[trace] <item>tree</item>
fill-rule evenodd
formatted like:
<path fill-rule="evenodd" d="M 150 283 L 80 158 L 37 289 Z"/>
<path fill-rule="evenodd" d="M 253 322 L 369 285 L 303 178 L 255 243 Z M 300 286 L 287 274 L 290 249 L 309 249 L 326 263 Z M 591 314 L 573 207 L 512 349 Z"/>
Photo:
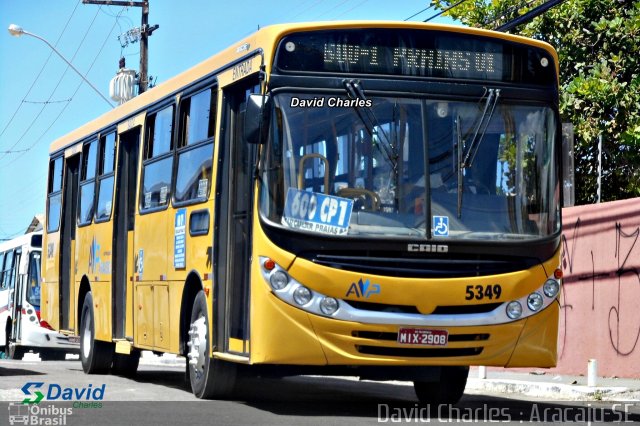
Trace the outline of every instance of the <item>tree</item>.
<path fill-rule="evenodd" d="M 560 112 L 562 121 L 574 123 L 575 129 L 575 154 L 576 204 L 586 204 L 595 202 L 597 183 L 597 148 L 599 135 L 603 136 L 603 160 L 602 201 L 608 201 L 640 196 L 640 1 L 610 0 L 569 0 L 510 32 L 542 40 L 554 46 L 558 50 L 560 70 Z M 445 13 L 469 26 L 493 29 L 543 3 L 543 0 L 467 0 Z M 452 5 L 458 1 L 433 0 L 441 10 Z"/>

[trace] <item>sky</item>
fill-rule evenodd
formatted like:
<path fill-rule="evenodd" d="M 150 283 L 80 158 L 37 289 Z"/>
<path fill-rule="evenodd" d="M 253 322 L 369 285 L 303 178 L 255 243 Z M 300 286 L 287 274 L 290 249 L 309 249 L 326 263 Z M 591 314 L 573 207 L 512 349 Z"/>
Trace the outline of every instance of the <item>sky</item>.
<path fill-rule="evenodd" d="M 140 25 L 141 12 L 139 7 L 83 5 L 82 0 L 0 0 L 0 19 L 5 32 L 0 35 L 0 240 L 11 238 L 24 233 L 35 214 L 44 213 L 49 145 L 55 140 L 111 109 L 106 102 L 41 41 L 29 36 L 11 37 L 6 29 L 12 24 L 16 24 L 48 41 L 90 81 L 105 97 L 109 97 L 109 82 L 117 71 L 119 58 L 124 55 L 128 68 L 139 70 L 139 42 L 123 47 L 117 36 Z M 437 13 L 433 9 L 425 10 L 430 2 L 423 0 L 408 0 L 392 2 L 388 0 L 287 0 L 222 2 L 209 0 L 150 0 L 149 24 L 161 26 L 149 39 L 149 74 L 160 83 L 198 63 L 264 26 L 277 23 L 353 19 L 400 20 L 422 21 Z M 439 17 L 431 22 L 452 23 L 449 19 Z"/>

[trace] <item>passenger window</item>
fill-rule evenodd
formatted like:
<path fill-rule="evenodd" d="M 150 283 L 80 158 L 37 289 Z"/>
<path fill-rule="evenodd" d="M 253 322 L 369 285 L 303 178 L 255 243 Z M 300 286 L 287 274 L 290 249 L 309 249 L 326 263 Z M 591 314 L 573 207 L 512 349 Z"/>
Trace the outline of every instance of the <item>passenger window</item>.
<path fill-rule="evenodd" d="M 162 109 L 156 113 L 149 116 L 146 123 L 145 160 L 143 167 L 143 187 L 141 193 L 140 208 L 143 212 L 167 206 L 170 195 L 170 191 L 172 172 L 172 163 L 173 159 L 172 152 L 173 146 L 172 141 L 173 117 L 174 105 Z"/>
<path fill-rule="evenodd" d="M 14 274 L 14 250 L 10 250 L 5 253 L 5 257 L 4 266 L 2 272 L 2 289 L 13 288 Z"/>
<path fill-rule="evenodd" d="M 79 225 L 86 225 L 91 223 L 94 213 L 95 185 L 95 181 L 97 157 L 97 139 L 83 145 L 82 165 L 80 189 L 80 196 L 78 214 L 78 221 Z"/>
<path fill-rule="evenodd" d="M 147 146 L 145 158 L 147 159 L 159 156 L 169 152 L 173 149 L 172 142 L 173 118 L 173 106 L 170 106 L 152 115 L 150 115 L 147 124 Z"/>
<path fill-rule="evenodd" d="M 114 181 L 115 151 L 115 131 L 105 135 L 100 138 L 100 156 L 98 185 L 98 196 L 95 217 L 96 221 L 106 221 L 110 219 L 112 210 L 113 187 Z"/>
<path fill-rule="evenodd" d="M 0 254 L 0 289 L 4 289 L 3 280 L 4 261 L 5 253 L 3 252 L 1 253 Z"/>
<path fill-rule="evenodd" d="M 59 229 L 61 210 L 62 176 L 63 157 L 59 155 L 59 157 L 50 161 L 49 172 L 49 183 L 48 192 L 47 213 L 46 217 L 47 225 L 47 233 L 55 232 Z"/>
<path fill-rule="evenodd" d="M 212 89 L 208 89 L 183 100 L 181 106 L 181 128 L 177 161 L 177 173 L 175 185 L 175 202 L 181 203 L 205 201 L 208 197 L 211 185 L 213 146 L 213 138 L 215 130 L 215 118 L 216 112 L 215 93 Z"/>

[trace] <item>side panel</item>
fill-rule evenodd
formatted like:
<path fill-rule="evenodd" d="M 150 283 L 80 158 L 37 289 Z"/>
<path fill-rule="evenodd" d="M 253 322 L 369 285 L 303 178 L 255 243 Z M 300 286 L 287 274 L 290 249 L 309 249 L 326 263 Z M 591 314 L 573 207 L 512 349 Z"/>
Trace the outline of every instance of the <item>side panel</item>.
<path fill-rule="evenodd" d="M 169 349 L 170 337 L 170 316 L 168 315 L 169 309 L 169 289 L 168 285 L 158 285 L 153 286 L 154 326 L 154 334 L 153 338 L 154 342 L 154 347 L 164 349 Z"/>
<path fill-rule="evenodd" d="M 139 284 L 136 287 L 136 305 L 135 309 L 136 313 L 135 318 L 136 329 L 135 327 L 134 341 L 136 346 L 149 349 L 152 349 L 154 344 L 153 339 L 153 292 L 151 285 Z"/>

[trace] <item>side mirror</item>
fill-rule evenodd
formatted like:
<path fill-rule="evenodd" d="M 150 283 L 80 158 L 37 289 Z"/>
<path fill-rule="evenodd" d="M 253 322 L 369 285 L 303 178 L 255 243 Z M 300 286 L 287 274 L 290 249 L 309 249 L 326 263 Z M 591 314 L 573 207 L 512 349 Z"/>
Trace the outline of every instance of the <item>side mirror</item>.
<path fill-rule="evenodd" d="M 269 97 L 268 95 L 250 94 L 247 100 L 244 118 L 244 133 L 247 143 L 252 144 L 261 144 L 266 140 L 268 125 Z"/>

